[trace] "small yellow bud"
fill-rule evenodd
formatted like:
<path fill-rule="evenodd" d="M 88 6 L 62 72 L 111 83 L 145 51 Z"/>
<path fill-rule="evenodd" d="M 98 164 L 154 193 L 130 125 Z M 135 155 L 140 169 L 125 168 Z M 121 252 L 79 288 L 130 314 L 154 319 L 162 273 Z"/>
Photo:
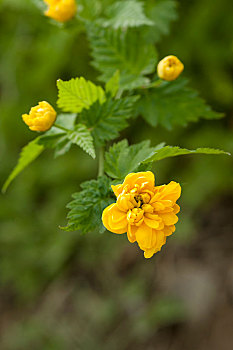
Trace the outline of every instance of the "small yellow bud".
<path fill-rule="evenodd" d="M 53 107 L 52 107 L 47 101 L 39 102 L 40 103 L 36 106 L 31 108 L 29 114 L 23 114 L 22 117 L 23 121 L 28 125 L 30 130 L 35 131 L 41 131 L 41 132 L 49 130 L 55 122 L 57 114 Z"/>
<path fill-rule="evenodd" d="M 184 66 L 183 64 L 176 56 L 170 55 L 171 56 L 167 56 L 160 61 L 157 67 L 157 71 L 159 78 L 160 78 L 167 81 L 171 81 L 177 79 L 179 75 L 180 75 L 184 68 Z"/>
<path fill-rule="evenodd" d="M 65 22 L 69 20 L 74 16 L 77 11 L 77 7 L 76 2 L 75 0 L 44 0 L 45 3 L 47 3 L 49 7 L 48 8 L 46 12 L 45 10 L 45 15 L 57 21 L 61 22 Z"/>

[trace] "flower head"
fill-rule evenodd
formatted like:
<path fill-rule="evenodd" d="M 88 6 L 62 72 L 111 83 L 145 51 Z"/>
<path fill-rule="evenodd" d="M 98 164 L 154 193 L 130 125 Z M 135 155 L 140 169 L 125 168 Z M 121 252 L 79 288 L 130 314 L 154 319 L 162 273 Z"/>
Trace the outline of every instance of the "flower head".
<path fill-rule="evenodd" d="M 31 108 L 29 114 L 23 114 L 22 117 L 24 122 L 28 125 L 30 130 L 35 131 L 45 131 L 49 130 L 52 126 L 56 119 L 57 114 L 53 107 L 52 107 L 48 102 L 44 101 L 39 103 L 37 106 Z"/>
<path fill-rule="evenodd" d="M 168 185 L 154 186 L 155 181 L 153 172 L 145 172 L 131 173 L 127 175 L 123 183 L 112 187 L 117 199 L 116 203 L 112 204 L 103 210 L 102 220 L 105 227 L 111 232 L 119 234 L 127 233 L 128 240 L 132 243 L 137 242 L 139 246 L 144 252 L 145 259 L 153 256 L 156 252 L 160 251 L 162 246 L 166 243 L 166 237 L 171 235 L 175 230 L 175 225 L 178 220 L 177 214 L 181 208 L 176 203 L 181 194 L 181 186 L 172 180 Z"/>
<path fill-rule="evenodd" d="M 157 67 L 157 70 L 159 78 L 160 78 L 167 81 L 171 81 L 177 79 L 179 75 L 180 75 L 184 68 L 184 67 L 183 63 L 175 56 L 172 55 L 168 56 L 167 56 L 160 61 Z"/>
<path fill-rule="evenodd" d="M 49 6 L 47 10 L 45 11 L 45 15 L 57 21 L 61 22 L 65 22 L 71 19 L 75 14 L 77 10 L 76 0 L 45 0 L 43 1 L 49 5 Z"/>

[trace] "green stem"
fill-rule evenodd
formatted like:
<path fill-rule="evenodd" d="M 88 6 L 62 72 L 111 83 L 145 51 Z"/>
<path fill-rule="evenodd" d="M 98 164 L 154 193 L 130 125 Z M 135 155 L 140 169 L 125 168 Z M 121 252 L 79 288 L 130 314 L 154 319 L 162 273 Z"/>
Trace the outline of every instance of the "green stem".
<path fill-rule="evenodd" d="M 145 87 L 148 88 L 155 88 L 160 86 L 163 82 L 163 80 L 161 79 L 159 79 L 151 83 L 147 86 Z"/>
<path fill-rule="evenodd" d="M 99 165 L 98 172 L 98 176 L 103 176 L 104 174 L 104 149 L 102 146 L 99 150 Z"/>
<path fill-rule="evenodd" d="M 62 130 L 66 132 L 70 132 L 70 130 L 62 126 L 58 125 L 55 123 L 54 122 L 53 126 Z"/>

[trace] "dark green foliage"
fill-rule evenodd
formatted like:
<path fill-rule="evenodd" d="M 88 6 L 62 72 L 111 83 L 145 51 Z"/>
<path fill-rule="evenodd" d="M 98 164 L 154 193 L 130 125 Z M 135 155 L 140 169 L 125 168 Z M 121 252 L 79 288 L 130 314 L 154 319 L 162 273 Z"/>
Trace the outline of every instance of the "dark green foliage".
<path fill-rule="evenodd" d="M 188 122 L 197 122 L 201 117 L 207 119 L 217 119 L 222 117 L 223 115 L 212 110 L 210 106 L 207 105 L 203 99 L 199 97 L 197 91 L 188 87 L 187 85 L 188 81 L 181 78 L 172 82 L 162 82 L 161 85 L 151 90 L 145 91 L 138 103 L 137 110 L 149 124 L 155 127 L 159 124 L 168 129 L 175 127 L 177 125 L 186 126 Z"/>
<path fill-rule="evenodd" d="M 72 144 L 72 141 L 69 139 L 66 131 L 53 126 L 50 130 L 45 133 L 38 139 L 38 143 L 45 146 L 46 148 L 50 148 L 55 149 L 54 155 L 56 159 L 59 156 L 63 155 L 69 151 Z M 77 114 L 59 114 L 55 123 L 65 128 L 66 129 L 73 130 L 75 125 L 76 115 Z"/>
<path fill-rule="evenodd" d="M 114 29 L 123 28 L 125 29 L 129 27 L 137 27 L 145 25 L 150 26 L 155 24 L 145 16 L 143 6 L 144 8 L 144 3 L 140 1 L 136 0 L 126 0 L 124 1 L 118 1 L 106 9 L 105 14 L 108 19 L 101 21 L 102 26 L 107 27 L 113 27 Z"/>
<path fill-rule="evenodd" d="M 68 219 L 68 225 L 62 229 L 67 231 L 71 231 L 80 230 L 84 233 L 92 231 L 98 231 L 102 233 L 105 230 L 101 219 L 104 208 L 114 202 L 113 192 L 111 190 L 111 183 L 110 179 L 105 176 L 102 176 L 95 180 L 88 181 L 81 184 L 82 191 L 73 194 L 74 200 L 67 205 L 67 208 L 70 209 L 67 217 Z"/>
<path fill-rule="evenodd" d="M 122 130 L 128 125 L 127 120 L 132 114 L 132 109 L 134 104 L 138 98 L 137 96 L 132 96 L 114 100 L 108 97 L 107 101 L 102 104 L 98 102 L 94 103 L 88 110 L 83 110 L 79 117 L 79 121 L 87 126 L 91 131 L 94 138 L 96 144 L 101 145 L 106 141 L 114 139 L 118 136 L 120 131 Z"/>
<path fill-rule="evenodd" d="M 38 144 L 38 139 L 40 138 L 36 138 L 25 146 L 22 150 L 17 164 L 6 180 L 2 188 L 2 192 L 6 192 L 7 188 L 17 175 L 21 172 L 32 162 L 41 154 L 44 149 L 44 147 L 43 146 Z"/>
<path fill-rule="evenodd" d="M 68 133 L 67 134 L 69 140 L 73 143 L 78 145 L 79 146 L 93 158 L 97 157 L 96 156 L 94 147 L 93 143 L 93 139 L 90 132 L 85 125 L 81 124 L 77 124 L 74 129 L 74 130 Z"/>
<path fill-rule="evenodd" d="M 109 93 L 112 97 L 115 97 L 119 89 L 119 81 L 120 77 L 119 70 L 117 70 L 105 85 L 105 89 L 107 94 Z"/>
<path fill-rule="evenodd" d="M 162 36 L 169 34 L 170 24 L 171 22 L 177 19 L 178 15 L 177 14 L 177 2 L 173 0 L 156 0 L 158 1 L 150 0 L 146 0 L 145 3 L 145 10 L 147 17 L 152 21 L 153 25 L 144 29 L 145 40 L 149 43 L 157 43 Z"/>
<path fill-rule="evenodd" d="M 135 172 L 143 169 L 139 169 L 140 163 L 147 158 L 153 153 L 154 148 L 150 147 L 150 141 L 144 141 L 138 144 L 133 145 L 129 146 L 127 140 L 123 140 L 114 144 L 105 155 L 105 171 L 111 178 L 122 180 L 127 174 L 131 172 Z"/>
<path fill-rule="evenodd" d="M 63 111 L 68 112 L 72 112 L 77 113 L 82 111 L 83 108 L 88 109 L 94 102 L 98 101 L 102 104 L 105 100 L 105 93 L 101 86 L 97 86 L 93 83 L 87 80 L 82 77 L 79 78 L 73 78 L 68 81 L 62 81 L 60 78 L 57 82 L 58 92 L 58 99 L 57 104 Z"/>
<path fill-rule="evenodd" d="M 195 150 L 190 150 L 176 146 L 166 146 L 162 148 L 155 151 L 153 155 L 152 155 L 148 158 L 144 160 L 144 163 L 148 163 L 153 162 L 167 158 L 181 155 L 196 154 L 201 154 L 214 155 L 225 154 L 230 155 L 229 153 L 221 150 L 210 148 L 198 148 Z"/>
<path fill-rule="evenodd" d="M 108 81 L 112 76 L 116 70 L 120 70 L 120 85 L 121 89 L 132 89 L 143 86 L 149 82 L 149 79 L 144 76 L 153 72 L 154 72 L 157 59 L 157 55 L 153 45 L 148 45 L 144 40 L 140 32 L 135 30 L 122 31 L 121 29 L 116 30 L 110 29 L 104 29 L 99 26 L 91 25 L 87 25 L 87 31 L 93 58 L 92 64 L 97 70 L 101 72 L 99 79 L 104 82 Z"/>
<path fill-rule="evenodd" d="M 75 144 L 79 146 L 93 158 L 95 158 L 95 152 L 93 143 L 93 139 L 90 132 L 85 125 L 79 124 L 75 125 L 76 115 L 74 114 L 63 114 L 58 116 L 56 124 L 66 129 L 63 130 L 55 126 L 51 128 L 51 129 L 39 138 L 38 142 L 48 148 L 55 148 L 55 158 L 64 154 L 69 151 L 72 144 Z"/>

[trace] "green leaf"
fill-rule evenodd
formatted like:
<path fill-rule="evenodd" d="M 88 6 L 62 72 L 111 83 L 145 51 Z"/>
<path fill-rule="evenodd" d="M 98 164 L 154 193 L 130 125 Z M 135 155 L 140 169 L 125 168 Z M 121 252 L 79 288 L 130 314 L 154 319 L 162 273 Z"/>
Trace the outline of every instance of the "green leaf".
<path fill-rule="evenodd" d="M 92 63 L 95 68 L 101 72 L 99 79 L 106 83 L 119 68 L 120 73 L 120 89 L 133 89 L 148 84 L 150 80 L 144 76 L 151 73 L 155 70 L 155 66 L 157 62 L 157 55 L 154 46 L 146 44 L 140 32 L 133 30 L 122 31 L 120 30 L 106 29 L 93 25 L 87 25 L 87 32 L 91 47 L 93 60 Z"/>
<path fill-rule="evenodd" d="M 97 157 L 96 156 L 94 147 L 93 143 L 93 139 L 91 133 L 84 124 L 77 124 L 74 129 L 74 130 L 68 133 L 67 135 L 69 140 L 73 143 L 78 145 L 79 146 L 93 158 Z"/>
<path fill-rule="evenodd" d="M 64 154 L 68 152 L 72 144 L 72 142 L 68 137 L 66 132 L 54 126 L 51 129 L 45 133 L 38 139 L 38 143 L 42 145 L 47 148 L 51 148 L 56 150 L 54 154 L 55 158 Z M 73 130 L 75 125 L 76 115 L 77 114 L 59 114 L 56 120 L 56 124 L 57 124 L 67 129 L 69 129 Z"/>
<path fill-rule="evenodd" d="M 101 219 L 104 208 L 113 203 L 114 199 L 113 193 L 111 190 L 111 183 L 110 179 L 105 176 L 102 176 L 95 180 L 88 181 L 81 184 L 82 191 L 73 194 L 74 200 L 70 202 L 67 206 L 70 210 L 67 217 L 68 219 L 68 225 L 62 229 L 69 231 L 81 230 L 84 234 L 85 233 L 98 230 L 102 233 L 105 230 Z"/>
<path fill-rule="evenodd" d="M 84 108 L 87 109 L 95 102 L 98 101 L 102 104 L 105 100 L 105 93 L 101 86 L 97 86 L 93 83 L 84 79 L 83 77 L 80 78 L 74 78 L 68 81 L 64 81 L 60 80 L 57 81 L 58 90 L 58 99 L 57 103 L 59 108 L 66 112 L 70 112 L 77 113 L 81 112 Z"/>
<path fill-rule="evenodd" d="M 55 158 L 69 151 L 72 144 L 75 144 L 79 146 L 93 158 L 95 158 L 95 151 L 93 143 L 93 139 L 91 133 L 85 125 L 79 124 L 75 125 L 76 114 L 62 114 L 57 117 L 56 124 L 63 127 L 67 129 L 67 131 L 61 129 L 55 126 L 39 138 L 38 143 L 48 148 L 55 148 Z"/>
<path fill-rule="evenodd" d="M 27 166 L 33 161 L 41 154 L 44 149 L 44 147 L 43 146 L 38 144 L 38 141 L 39 137 L 29 143 L 22 149 L 18 162 L 16 166 L 10 174 L 6 181 L 5 182 L 2 188 L 2 192 L 5 193 L 7 189 L 10 184 L 20 172 L 22 172 L 25 168 Z"/>
<path fill-rule="evenodd" d="M 172 0 L 161 0 L 154 2 L 154 0 L 150 1 L 150 0 L 145 2 L 145 12 L 148 18 L 152 21 L 153 25 L 152 27 L 148 27 L 144 29 L 145 40 L 149 43 L 157 43 L 161 37 L 161 36 L 169 34 L 170 24 L 171 22 L 176 20 L 178 16 L 177 11 L 177 2 Z"/>
<path fill-rule="evenodd" d="M 187 80 L 181 78 L 171 82 L 164 82 L 159 86 L 152 90 L 147 90 L 138 102 L 137 107 L 137 112 L 142 115 L 145 120 L 152 126 L 154 127 L 159 124 L 168 129 L 172 129 L 176 125 L 186 126 L 188 122 L 197 122 L 201 117 L 207 119 L 217 119 L 222 117 L 223 115 L 212 110 L 210 106 L 207 105 L 203 99 L 198 96 L 198 92 L 191 88 L 187 87 Z"/>
<path fill-rule="evenodd" d="M 110 147 L 109 151 L 105 153 L 105 172 L 111 177 L 115 179 L 123 179 L 128 173 L 138 171 L 141 163 L 143 161 L 150 156 L 153 152 L 155 148 L 150 148 L 150 141 L 144 141 L 140 143 L 133 145 L 129 146 L 127 140 L 123 140 Z M 139 170 L 147 170 L 142 168 Z M 162 143 L 161 147 L 164 145 Z"/>
<path fill-rule="evenodd" d="M 143 6 L 144 8 L 144 3 L 140 2 L 136 0 L 127 0 L 125 1 L 119 1 L 108 7 L 105 13 L 108 19 L 106 20 L 101 19 L 101 24 L 105 27 L 113 27 L 114 29 L 123 28 L 125 29 L 129 27 L 138 27 L 144 25 L 150 26 L 155 24 L 145 16 Z"/>
<path fill-rule="evenodd" d="M 158 161 L 167 158 L 181 155 L 194 154 L 203 154 L 216 155 L 223 154 L 230 155 L 230 153 L 226 152 L 225 151 L 211 148 L 198 148 L 195 150 L 191 150 L 183 148 L 181 148 L 177 146 L 167 146 L 155 151 L 151 156 L 144 160 L 143 163 L 148 163 Z"/>
<path fill-rule="evenodd" d="M 120 75 L 119 70 L 117 70 L 106 84 L 105 88 L 106 92 L 107 93 L 108 93 L 113 97 L 115 97 L 119 89 L 119 81 Z"/>
<path fill-rule="evenodd" d="M 127 119 L 133 114 L 132 109 L 134 104 L 137 100 L 139 96 L 132 96 L 119 99 L 108 99 L 105 103 L 101 104 L 97 102 L 91 106 L 90 110 L 83 110 L 79 117 L 79 122 L 86 125 L 88 129 L 90 129 L 93 137 L 97 145 L 103 145 L 107 141 L 118 137 L 120 131 L 127 127 Z"/>

